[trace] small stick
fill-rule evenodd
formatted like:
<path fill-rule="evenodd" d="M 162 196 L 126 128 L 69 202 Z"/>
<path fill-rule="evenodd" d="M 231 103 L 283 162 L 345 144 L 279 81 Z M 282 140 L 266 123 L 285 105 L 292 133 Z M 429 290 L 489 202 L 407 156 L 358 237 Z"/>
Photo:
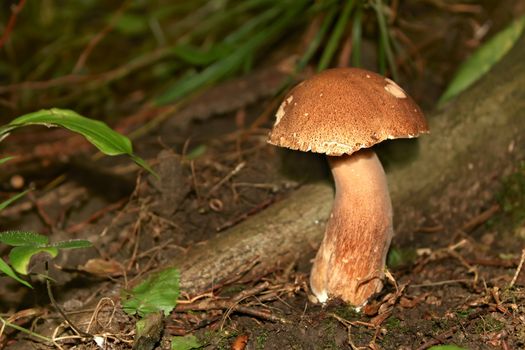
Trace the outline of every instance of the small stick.
<path fill-rule="evenodd" d="M 512 288 L 514 285 L 520 273 L 523 266 L 523 264 L 525 260 L 525 247 L 522 251 L 521 258 L 515 273 L 509 285 L 509 288 Z"/>
<path fill-rule="evenodd" d="M 241 170 L 243 169 L 246 164 L 246 162 L 240 162 L 234 169 L 221 180 L 215 185 L 213 187 L 208 193 L 208 196 L 211 195 L 217 191 L 222 185 Z"/>
<path fill-rule="evenodd" d="M 477 227 L 485 222 L 489 219 L 500 210 L 500 205 L 496 204 L 482 212 L 478 215 L 472 218 L 464 224 L 461 228 L 461 230 L 468 233 Z"/>

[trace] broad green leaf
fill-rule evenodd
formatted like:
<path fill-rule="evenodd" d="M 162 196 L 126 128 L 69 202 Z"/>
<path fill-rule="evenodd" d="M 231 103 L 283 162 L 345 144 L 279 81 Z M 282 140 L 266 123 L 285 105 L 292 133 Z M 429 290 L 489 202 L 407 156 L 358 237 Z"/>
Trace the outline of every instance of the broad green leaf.
<path fill-rule="evenodd" d="M 439 100 L 438 105 L 441 105 L 459 94 L 470 86 L 492 68 L 514 45 L 516 41 L 520 36 L 525 26 L 525 17 L 524 15 L 511 23 L 508 27 L 496 34 L 490 39 L 478 48 L 466 61 L 461 64 L 454 77 Z"/>
<path fill-rule="evenodd" d="M 93 245 L 90 241 L 78 239 L 74 239 L 70 240 L 53 243 L 50 246 L 60 249 L 70 249 L 87 248 L 93 246 Z"/>
<path fill-rule="evenodd" d="M 12 246 L 24 246 L 41 247 L 46 245 L 49 241 L 48 237 L 37 233 L 24 231 L 6 231 L 4 232 L 0 232 L 0 242 Z"/>
<path fill-rule="evenodd" d="M 122 303 L 124 311 L 130 314 L 138 313 L 141 317 L 154 312 L 163 311 L 166 317 L 176 305 L 176 302 L 179 295 L 179 271 L 171 267 L 171 269 L 166 269 L 152 276 L 128 292 L 124 292 L 123 299 L 125 299 Z"/>
<path fill-rule="evenodd" d="M 25 281 L 18 277 L 11 267 L 2 259 L 0 257 L 0 271 L 6 274 L 6 275 L 19 282 L 30 288 L 33 288 L 29 283 Z"/>
<path fill-rule="evenodd" d="M 0 211 L 4 209 L 20 198 L 27 194 L 30 191 L 28 190 L 21 192 L 6 200 L 2 202 L 0 202 Z"/>
<path fill-rule="evenodd" d="M 459 347 L 455 345 L 440 345 L 436 346 L 433 346 L 427 349 L 430 350 L 467 350 L 467 349 L 460 347 Z"/>
<path fill-rule="evenodd" d="M 178 336 L 172 337 L 171 346 L 171 350 L 188 350 L 201 348 L 202 346 L 194 335 L 187 335 L 185 336 Z"/>
<path fill-rule="evenodd" d="M 32 125 L 43 125 L 49 127 L 64 127 L 83 136 L 102 152 L 108 155 L 132 154 L 132 148 L 131 141 L 126 137 L 116 132 L 100 121 L 87 118 L 82 116 L 71 110 L 53 108 L 48 110 L 42 110 L 24 115 L 13 120 L 8 124 L 0 128 L 0 135 L 3 135 L 17 128 Z"/>
<path fill-rule="evenodd" d="M 31 125 L 43 125 L 49 127 L 62 127 L 79 134 L 83 136 L 104 154 L 112 156 L 119 155 L 128 155 L 139 165 L 154 175 L 157 175 L 147 164 L 143 159 L 133 154 L 131 141 L 126 137 L 111 129 L 104 123 L 100 121 L 86 118 L 71 110 L 52 108 L 54 109 L 42 110 L 24 115 L 13 120 L 8 124 L 0 127 L 0 141 L 14 129 Z"/>
<path fill-rule="evenodd" d="M 9 260 L 13 269 L 18 273 L 25 275 L 28 273 L 28 268 L 32 257 L 37 254 L 42 252 L 44 253 L 48 253 L 52 258 L 56 257 L 58 253 L 58 249 L 54 247 L 46 247 L 24 246 L 19 246 L 12 248 L 9 254 Z"/>

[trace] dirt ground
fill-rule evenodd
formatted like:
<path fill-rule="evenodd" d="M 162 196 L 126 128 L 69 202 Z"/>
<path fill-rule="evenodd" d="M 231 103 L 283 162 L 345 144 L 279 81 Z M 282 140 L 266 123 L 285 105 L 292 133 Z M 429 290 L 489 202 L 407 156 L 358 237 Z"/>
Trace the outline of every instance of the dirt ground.
<path fill-rule="evenodd" d="M 280 151 L 265 142 L 277 99 L 271 95 L 285 73 L 266 66 L 255 72 L 212 88 L 152 131 L 134 142 L 136 152 L 150 160 L 161 176 L 161 182 L 141 172 L 125 159 L 105 158 L 93 163 L 91 151 L 82 141 L 59 129 L 40 134 L 30 130 L 16 134 L 4 150 L 33 155 L 7 168 L 2 178 L 7 183 L 18 175 L 36 188 L 31 195 L 1 213 L 2 229 L 21 228 L 49 234 L 53 241 L 72 237 L 90 239 L 95 248 L 61 254 L 51 272 L 55 297 L 79 328 L 90 327 L 90 333 L 104 336 L 110 349 L 131 349 L 136 319 L 121 312 L 118 292 L 148 271 L 160 266 L 189 247 L 218 236 L 226 230 L 264 210 L 313 178 L 328 177 L 329 172 L 321 155 L 308 174 L 290 174 Z M 155 343 L 155 349 L 169 349 L 172 336 L 195 335 L 204 349 L 427 349 L 434 345 L 455 344 L 466 349 L 525 349 L 525 274 L 520 272 L 525 254 L 523 239 L 525 235 L 525 164 L 517 164 L 514 175 L 497 179 L 500 189 L 485 206 L 478 217 L 446 226 L 421 227 L 417 232 L 399 233 L 394 239 L 389 258 L 389 270 L 386 287 L 359 312 L 335 300 L 323 306 L 312 302 L 307 280 L 315 249 L 299 255 L 292 265 L 249 279 L 235 279 L 204 293 L 190 303 L 184 293 L 174 312 L 164 320 L 161 342 Z M 33 277 L 35 290 L 26 289 L 4 277 L 0 286 L 0 311 L 16 324 L 55 338 L 56 348 L 99 349 L 93 340 L 75 336 L 49 302 L 44 283 Z M 450 73 L 466 51 L 462 46 L 445 60 L 443 52 L 427 52 L 425 73 L 410 81 L 403 75 L 404 85 L 421 105 L 430 111 L 446 82 L 442 72 Z M 5 328 L 0 339 L 0 349 L 47 349 L 52 348 L 17 330 Z M 500 28 L 509 18 L 500 6 L 491 19 Z M 432 17 L 438 27 L 446 18 Z M 42 265 L 35 261 L 34 272 L 41 272 Z M 11 185 L 4 185 L 4 194 L 14 190 Z M 259 87 L 246 92 L 246 84 Z"/>

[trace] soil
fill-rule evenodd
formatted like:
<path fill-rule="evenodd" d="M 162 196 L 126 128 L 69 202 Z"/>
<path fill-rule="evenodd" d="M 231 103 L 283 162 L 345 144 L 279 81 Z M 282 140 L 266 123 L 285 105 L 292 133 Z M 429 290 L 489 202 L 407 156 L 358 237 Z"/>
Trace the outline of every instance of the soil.
<path fill-rule="evenodd" d="M 322 158 L 311 164 L 307 173 L 295 173 L 274 147 L 266 144 L 266 137 L 271 118 L 267 111 L 276 104 L 271 92 L 285 74 L 269 67 L 207 91 L 218 101 L 203 109 L 198 99 L 156 129 L 134 142 L 136 152 L 150 159 L 161 178 L 141 173 L 125 159 L 104 158 L 94 164 L 90 154 L 77 152 L 65 158 L 35 156 L 38 162 L 20 162 L 7 169 L 3 179 L 19 176 L 36 187 L 28 199 L 19 202 L 2 212 L 2 229 L 18 228 L 46 233 L 54 241 L 72 237 L 88 239 L 94 243 L 93 249 L 66 251 L 54 260 L 50 271 L 55 298 L 77 326 L 105 339 L 109 349 L 131 349 L 137 317 L 125 314 L 119 306 L 118 291 L 128 287 L 143 274 L 168 262 L 175 255 L 211 239 L 286 197 L 293 191 L 314 178 L 327 177 L 328 171 Z M 458 222 L 449 226 L 422 227 L 419 232 L 401 233 L 394 240 L 389 258 L 388 280 L 384 290 L 359 311 L 337 300 L 321 305 L 313 302 L 308 285 L 308 275 L 314 251 L 300 256 L 289 266 L 248 278 L 237 278 L 198 295 L 181 295 L 177 308 L 163 320 L 160 339 L 144 339 L 136 349 L 169 349 L 171 338 L 194 335 L 204 349 L 427 349 L 434 345 L 455 344 L 466 349 L 525 349 L 525 275 L 520 272 L 524 257 L 525 166 L 517 164 L 515 175 L 499 179 L 502 189 L 486 205 L 490 210 L 473 219 L 471 227 Z M 10 322 L 54 338 L 56 348 L 100 349 L 92 339 L 76 336 L 49 302 L 44 282 L 35 275 L 44 272 L 41 261 L 35 261 L 31 280 L 36 289 L 30 290 L 2 277 L 0 309 Z M 411 82 L 404 81 L 415 98 L 428 108 L 433 105 L 444 84 L 440 73 L 451 70 L 460 58 L 460 53 L 438 65 L 437 53 L 428 52 L 425 62 L 437 66 Z M 64 140 L 64 131 L 50 131 L 45 142 L 40 135 L 27 144 L 34 130 L 14 135 L 8 150 L 23 153 L 36 143 L 66 146 L 79 141 Z M 48 345 L 10 327 L 1 331 L 0 349 L 50 349 Z M 251 83 L 263 79 L 269 87 L 247 93 L 240 82 Z M 509 16 L 500 10 L 492 19 L 498 26 Z M 2 190 L 13 193 L 17 189 L 6 185 Z M 431 92 L 424 96 L 420 93 L 422 87 Z M 447 19 L 431 16 L 436 23 Z M 186 300 L 196 297 L 195 302 L 189 305 Z"/>

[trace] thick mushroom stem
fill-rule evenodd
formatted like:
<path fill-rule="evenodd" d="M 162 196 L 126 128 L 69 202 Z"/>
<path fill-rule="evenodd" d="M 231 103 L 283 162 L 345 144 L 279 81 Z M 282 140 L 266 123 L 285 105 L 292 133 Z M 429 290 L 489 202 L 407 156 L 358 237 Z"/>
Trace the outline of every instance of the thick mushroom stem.
<path fill-rule="evenodd" d="M 356 306 L 363 306 L 371 296 L 382 289 L 386 257 L 393 233 L 392 224 L 392 208 L 385 175 L 382 165 L 374 152 L 370 150 L 362 150 L 353 154 L 339 157 L 328 157 L 335 183 L 336 193 L 331 215 L 327 225 L 324 238 L 313 264 L 310 280 L 311 289 L 321 303 L 332 297 L 339 297 L 346 302 Z"/>

